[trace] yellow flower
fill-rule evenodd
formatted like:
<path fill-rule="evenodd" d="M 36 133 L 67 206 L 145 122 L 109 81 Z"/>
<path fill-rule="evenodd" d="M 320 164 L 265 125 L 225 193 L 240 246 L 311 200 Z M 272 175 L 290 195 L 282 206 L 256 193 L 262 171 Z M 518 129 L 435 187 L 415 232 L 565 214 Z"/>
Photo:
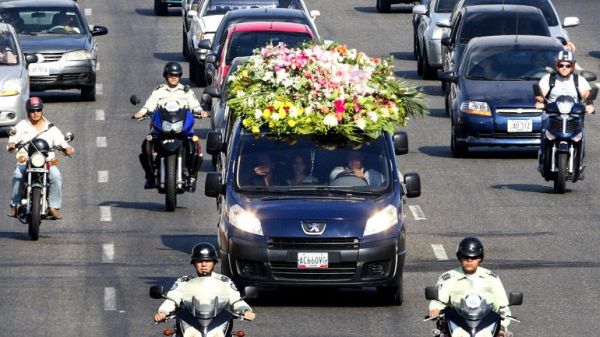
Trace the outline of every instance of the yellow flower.
<path fill-rule="evenodd" d="M 285 118 L 286 116 L 286 112 L 284 108 L 282 106 L 278 111 L 280 118 Z"/>
<path fill-rule="evenodd" d="M 242 73 L 242 78 L 247 78 L 249 74 L 247 70 L 243 70 Z"/>
<path fill-rule="evenodd" d="M 244 119 L 242 123 L 246 128 L 249 124 L 249 120 L 248 119 Z"/>
<path fill-rule="evenodd" d="M 296 110 L 298 115 L 302 115 L 304 113 L 304 109 L 300 106 L 298 106 Z"/>
<path fill-rule="evenodd" d="M 284 103 L 278 100 L 276 100 L 275 102 L 274 100 L 273 106 L 275 110 L 279 110 L 279 109 L 283 108 L 284 104 Z"/>
<path fill-rule="evenodd" d="M 263 116 L 262 117 L 266 120 L 268 120 L 271 114 L 271 111 L 269 109 L 265 109 L 263 112 Z"/>
<path fill-rule="evenodd" d="M 275 125 L 273 121 L 270 121 L 269 124 L 269 128 L 273 128 Z"/>
<path fill-rule="evenodd" d="M 253 126 L 251 130 L 253 132 L 251 133 L 258 134 L 260 132 L 259 128 L 257 126 Z"/>
<path fill-rule="evenodd" d="M 288 119 L 288 125 L 291 127 L 293 127 L 298 123 L 294 120 L 290 119 L 289 121 Z"/>

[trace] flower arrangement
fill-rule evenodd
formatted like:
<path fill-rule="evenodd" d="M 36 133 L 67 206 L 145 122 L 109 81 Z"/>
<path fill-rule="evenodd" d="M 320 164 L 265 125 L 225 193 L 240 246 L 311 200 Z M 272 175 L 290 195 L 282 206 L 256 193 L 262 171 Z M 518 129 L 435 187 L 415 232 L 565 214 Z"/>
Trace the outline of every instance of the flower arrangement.
<path fill-rule="evenodd" d="M 409 115 L 423 114 L 426 110 L 422 94 L 406 82 L 395 80 L 389 61 L 369 57 L 365 54 L 338 44 L 308 44 L 296 49 L 291 49 L 280 43 L 276 46 L 270 45 L 258 50 L 229 77 L 228 94 L 228 104 L 234 113 L 241 118 L 245 128 L 256 134 L 260 133 L 261 128 L 268 127 L 273 134 L 281 136 L 293 134 L 306 135 L 329 135 L 336 134 L 355 142 L 378 138 L 382 130 L 392 132 L 407 123 Z"/>

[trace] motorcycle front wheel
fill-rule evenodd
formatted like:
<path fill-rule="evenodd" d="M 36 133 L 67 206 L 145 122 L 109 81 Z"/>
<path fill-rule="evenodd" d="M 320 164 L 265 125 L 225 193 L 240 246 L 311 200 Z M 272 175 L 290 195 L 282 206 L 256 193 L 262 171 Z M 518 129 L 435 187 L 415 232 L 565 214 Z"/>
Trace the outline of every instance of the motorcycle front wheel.
<path fill-rule="evenodd" d="M 166 187 L 165 200 L 166 210 L 170 212 L 174 211 L 177 205 L 177 185 L 176 178 L 177 174 L 176 155 L 175 153 L 169 155 L 166 159 L 167 164 L 166 167 Z"/>
<path fill-rule="evenodd" d="M 565 152 L 560 152 L 557 156 L 557 171 L 556 176 L 554 182 L 554 192 L 561 194 L 565 193 L 566 185 L 567 172 L 568 158 L 568 154 Z"/>
<path fill-rule="evenodd" d="M 36 241 L 39 237 L 39 229 L 41 221 L 41 187 L 33 187 L 31 193 L 31 203 L 29 219 L 28 233 L 31 240 Z"/>

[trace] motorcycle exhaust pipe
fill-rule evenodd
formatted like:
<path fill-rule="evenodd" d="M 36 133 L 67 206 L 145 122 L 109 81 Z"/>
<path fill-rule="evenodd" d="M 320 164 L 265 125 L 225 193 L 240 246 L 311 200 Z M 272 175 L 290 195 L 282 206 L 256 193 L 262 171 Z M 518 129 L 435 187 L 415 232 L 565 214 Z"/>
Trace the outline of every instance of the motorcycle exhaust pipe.
<path fill-rule="evenodd" d="M 163 188 L 165 187 L 165 159 L 166 158 L 162 157 L 160 159 L 160 187 Z"/>

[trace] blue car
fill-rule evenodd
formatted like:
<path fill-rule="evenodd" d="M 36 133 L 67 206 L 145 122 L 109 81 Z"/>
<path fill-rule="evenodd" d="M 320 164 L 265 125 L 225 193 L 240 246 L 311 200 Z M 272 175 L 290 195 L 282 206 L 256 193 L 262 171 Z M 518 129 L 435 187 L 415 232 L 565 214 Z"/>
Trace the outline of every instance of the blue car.
<path fill-rule="evenodd" d="M 455 72 L 440 72 L 440 79 L 449 84 L 449 94 L 451 125 L 451 149 L 454 156 L 459 157 L 466 155 L 470 147 L 491 146 L 539 146 L 542 126 L 542 111 L 534 107 L 535 100 L 532 87 L 547 71 L 551 71 L 555 56 L 563 47 L 558 39 L 551 37 L 516 35 L 473 38 L 469 43 Z"/>
<path fill-rule="evenodd" d="M 222 152 L 226 157 L 226 166 L 219 172 L 207 173 L 205 195 L 217 198 L 219 207 L 218 240 L 220 249 L 222 273 L 230 277 L 239 286 L 277 287 L 288 286 L 377 287 L 384 300 L 394 304 L 402 303 L 402 277 L 406 252 L 405 197 L 416 197 L 420 195 L 420 178 L 414 173 L 400 175 L 395 156 L 408 152 L 408 141 L 405 132 L 384 133 L 377 139 L 360 145 L 306 136 L 274 137 L 266 131 L 258 135 L 245 131 L 239 120 L 234 124 L 230 138 L 225 141 L 221 132 L 210 132 L 207 138 L 207 152 L 214 156 Z"/>

